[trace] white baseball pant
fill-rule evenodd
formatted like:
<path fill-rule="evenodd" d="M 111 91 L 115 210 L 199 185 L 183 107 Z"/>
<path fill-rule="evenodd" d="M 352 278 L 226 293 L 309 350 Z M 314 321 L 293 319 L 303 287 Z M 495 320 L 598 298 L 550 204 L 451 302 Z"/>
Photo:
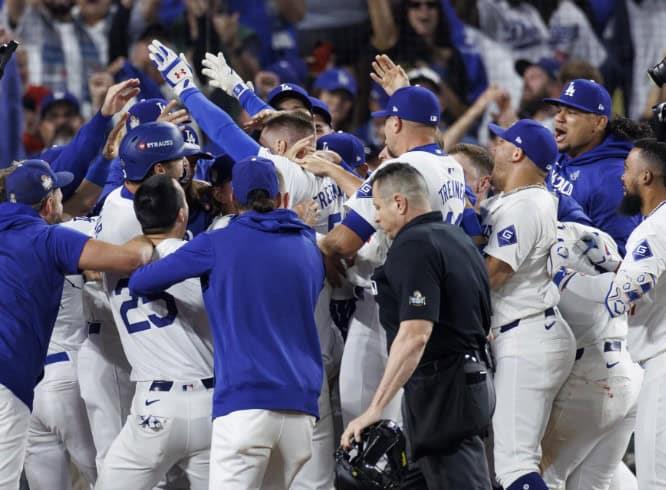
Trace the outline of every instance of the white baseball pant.
<path fill-rule="evenodd" d="M 96 488 L 100 490 L 150 489 L 163 479 L 172 466 L 178 466 L 186 473 L 192 490 L 208 489 L 211 430 L 212 387 L 206 387 L 200 380 L 190 381 L 159 382 L 164 387 L 167 382 L 169 391 L 152 391 L 153 382 L 138 382 L 130 414 L 118 437 L 114 440 L 105 458 Z"/>
<path fill-rule="evenodd" d="M 663 490 L 666 486 L 666 351 L 642 363 L 644 370 L 644 379 L 638 402 L 638 412 L 635 433 L 635 450 L 638 485 L 640 490 Z"/>
<path fill-rule="evenodd" d="M 345 427 L 355 418 L 361 415 L 369 406 L 383 375 L 388 357 L 386 333 L 379 321 L 378 307 L 373 297 L 366 291 L 363 298 L 357 301 L 355 312 L 351 320 L 341 363 L 339 385 L 343 424 Z M 387 405 L 382 414 L 382 419 L 391 419 L 402 425 L 401 402 L 403 393 L 401 389 L 393 400 Z"/>
<path fill-rule="evenodd" d="M 77 352 L 64 352 L 48 356 L 44 377 L 35 390 L 35 396 L 29 432 L 25 464 L 25 473 L 31 490 L 68 489 L 72 487 L 72 479 L 70 469 L 70 460 L 89 484 L 93 485 L 98 477 L 95 462 L 96 452 L 85 406 L 80 394 L 77 375 Z"/>
<path fill-rule="evenodd" d="M 130 367 L 126 359 L 118 336 L 106 336 L 98 334 L 97 326 L 93 326 L 88 338 L 81 346 L 78 357 L 78 373 L 81 396 L 84 400 L 97 453 L 96 462 L 98 472 L 100 472 L 105 457 L 111 444 L 120 432 L 130 411 L 130 406 L 134 390 L 134 383 L 130 381 Z M 117 329 L 113 322 L 100 325 L 102 329 Z"/>
<path fill-rule="evenodd" d="M 638 483 L 636 477 L 623 461 L 617 467 L 608 490 L 638 490 Z"/>
<path fill-rule="evenodd" d="M 24 461 L 30 420 L 30 412 L 27 406 L 12 393 L 8 388 L 0 384 L 0 490 L 14 490 L 18 489 Z"/>
<path fill-rule="evenodd" d="M 623 342 L 615 340 L 608 340 L 579 349 L 571 374 L 555 399 L 548 427 L 542 443 L 543 455 L 542 459 L 543 479 L 551 490 L 607 490 L 614 474 L 624 455 L 636 422 L 636 407 L 643 375 L 641 368 L 631 360 Z"/>
<path fill-rule="evenodd" d="M 495 381 L 496 407 L 493 419 L 495 472 L 498 480 L 505 488 L 523 475 L 540 471 L 541 449 L 540 445 L 549 419 L 554 399 L 570 373 L 574 361 L 576 346 L 575 339 L 568 325 L 556 310 L 555 315 L 547 316 L 542 313 L 520 320 L 518 325 L 501 333 L 500 328 L 493 328 L 491 345 L 496 365 Z"/>
<path fill-rule="evenodd" d="M 256 409 L 237 411 L 214 419 L 210 461 L 210 483 L 209 490 L 244 490 L 251 489 L 274 490 L 284 490 L 288 489 L 297 473 L 311 456 L 311 444 L 315 417 L 303 413 Z"/>

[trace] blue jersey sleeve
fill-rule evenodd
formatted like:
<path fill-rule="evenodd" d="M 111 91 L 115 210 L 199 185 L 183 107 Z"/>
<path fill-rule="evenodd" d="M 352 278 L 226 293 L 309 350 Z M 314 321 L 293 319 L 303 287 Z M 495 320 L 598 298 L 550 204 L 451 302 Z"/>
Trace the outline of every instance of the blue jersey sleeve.
<path fill-rule="evenodd" d="M 573 222 L 588 226 L 595 226 L 592 222 L 578 202 L 571 197 L 563 194 L 558 194 L 558 221 L 563 222 Z"/>
<path fill-rule="evenodd" d="M 346 226 L 359 236 L 364 243 L 369 240 L 376 230 L 368 221 L 354 210 L 349 210 L 341 224 Z"/>
<path fill-rule="evenodd" d="M 250 116 L 254 116 L 263 110 L 271 110 L 272 108 L 256 95 L 254 91 L 247 89 L 242 92 L 238 98 L 239 101 L 242 107 Z"/>
<path fill-rule="evenodd" d="M 91 163 L 103 147 L 106 140 L 106 129 L 111 118 L 103 116 L 98 112 L 91 120 L 81 127 L 71 142 L 63 147 L 59 155 L 51 164 L 54 171 L 68 171 L 74 174 L 74 180 L 62 189 L 64 201 L 73 195 L 75 191 L 85 176 Z"/>
<path fill-rule="evenodd" d="M 222 150 L 236 161 L 252 156 L 256 156 L 260 149 L 260 145 L 242 130 L 228 114 L 209 100 L 197 89 L 188 89 L 181 94 L 181 99 L 190 113 L 209 138 L 219 145 Z"/>
<path fill-rule="evenodd" d="M 215 262 L 215 256 L 210 233 L 202 233 L 173 253 L 161 259 L 142 267 L 133 273 L 130 279 L 129 286 L 131 294 L 144 295 L 151 294 L 163 291 L 173 285 L 189 278 L 202 276 L 210 272 Z"/>
<path fill-rule="evenodd" d="M 79 263 L 81 254 L 86 243 L 90 237 L 78 231 L 63 227 L 64 226 L 51 225 L 47 231 L 46 248 L 48 253 L 56 265 L 57 269 L 65 275 L 70 274 L 75 274 L 79 272 Z"/>

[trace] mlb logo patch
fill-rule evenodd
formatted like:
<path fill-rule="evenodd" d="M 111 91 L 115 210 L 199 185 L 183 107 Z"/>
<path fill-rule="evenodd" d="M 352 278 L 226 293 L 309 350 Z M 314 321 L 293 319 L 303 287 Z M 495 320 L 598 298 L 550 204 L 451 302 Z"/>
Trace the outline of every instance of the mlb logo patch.
<path fill-rule="evenodd" d="M 632 256 L 635 261 L 638 261 L 643 259 L 648 258 L 653 256 L 648 241 L 645 239 L 639 243 L 636 247 L 632 253 Z"/>
<path fill-rule="evenodd" d="M 500 247 L 515 244 L 517 243 L 517 236 L 514 224 L 507 227 L 501 230 L 497 233 L 498 243 Z"/>

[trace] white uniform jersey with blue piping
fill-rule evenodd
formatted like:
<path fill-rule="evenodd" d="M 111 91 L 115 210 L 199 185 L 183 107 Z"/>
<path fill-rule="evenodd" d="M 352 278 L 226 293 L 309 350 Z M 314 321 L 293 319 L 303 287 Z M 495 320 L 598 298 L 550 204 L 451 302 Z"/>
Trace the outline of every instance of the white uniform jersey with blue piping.
<path fill-rule="evenodd" d="M 325 234 L 341 221 L 346 197 L 335 181 L 328 177 L 319 177 L 305 170 L 293 161 L 281 156 L 272 154 L 268 149 L 262 147 L 258 152 L 258 156 L 271 160 L 279 171 L 284 181 L 285 191 L 289 193 L 289 207 L 292 208 L 299 203 L 308 202 L 312 199 L 316 202 L 319 208 L 319 215 L 318 220 L 313 227 L 317 233 Z"/>
<path fill-rule="evenodd" d="M 401 155 L 397 158 L 385 161 L 378 168 L 382 168 L 393 163 L 406 163 L 418 170 L 424 178 L 428 189 L 429 201 L 433 211 L 441 211 L 445 222 L 456 224 L 460 223 L 465 205 L 465 187 L 464 174 L 461 166 L 454 158 L 444 154 L 435 144 L 413 149 Z M 376 213 L 372 200 L 372 185 L 370 176 L 361 186 L 355 195 L 349 198 L 345 204 L 347 211 L 344 224 L 349 227 L 365 241 L 377 230 Z"/>
<path fill-rule="evenodd" d="M 627 319 L 626 315 L 611 317 L 605 305 L 577 293 L 575 289 L 565 287 L 560 293 L 559 309 L 576 337 L 577 348 L 596 344 L 605 339 L 625 339 L 627 335 Z M 577 280 L 591 279 L 600 273 L 592 265 L 580 248 L 575 247 L 576 242 L 591 233 L 595 233 L 599 236 L 599 240 L 612 250 L 619 260 L 620 256 L 615 243 L 609 235 L 595 228 L 572 222 L 558 223 L 557 230 L 557 242 L 551 249 L 549 267 L 551 271 L 558 271 L 562 266 L 582 274 Z"/>
<path fill-rule="evenodd" d="M 130 378 L 134 381 L 167 380 L 184 381 L 208 378 L 213 375 L 212 343 L 199 280 L 193 279 L 174 285 L 165 292 L 147 297 L 129 295 L 128 278 L 115 274 L 104 273 L 104 284 L 125 354 L 132 369 Z M 122 244 L 142 233 L 140 225 L 134 213 L 133 196 L 123 187 L 112 192 L 107 199 L 100 215 L 97 238 L 117 244 Z M 187 242 L 180 240 L 165 240 L 155 249 L 160 258 L 172 252 Z"/>
<path fill-rule="evenodd" d="M 556 243 L 557 215 L 557 198 L 542 186 L 531 186 L 500 194 L 483 201 L 481 207 L 482 231 L 488 242 L 483 252 L 508 264 L 514 272 L 505 284 L 491 292 L 493 308 L 491 327 L 499 327 L 520 319 L 536 314 L 556 305 L 560 299 L 557 287 L 552 281 L 547 268 L 551 247 Z"/>
<path fill-rule="evenodd" d="M 75 274 L 65 276 L 60 305 L 48 349 L 48 355 L 66 351 L 77 351 L 87 337 L 87 324 L 83 314 L 82 297 L 84 278 L 82 274 Z M 93 218 L 76 218 L 58 225 L 84 233 L 89 236 L 93 235 L 97 217 Z"/>
<path fill-rule="evenodd" d="M 645 286 L 652 281 L 642 280 L 640 276 L 648 274 L 653 275 L 654 287 L 643 293 L 630 309 L 628 320 L 629 324 L 628 345 L 632 358 L 636 361 L 643 361 L 666 351 L 666 274 L 666 203 L 663 203 L 647 217 L 629 236 L 626 246 L 626 254 L 616 276 L 616 285 L 624 277 L 635 278 L 636 282 Z"/>

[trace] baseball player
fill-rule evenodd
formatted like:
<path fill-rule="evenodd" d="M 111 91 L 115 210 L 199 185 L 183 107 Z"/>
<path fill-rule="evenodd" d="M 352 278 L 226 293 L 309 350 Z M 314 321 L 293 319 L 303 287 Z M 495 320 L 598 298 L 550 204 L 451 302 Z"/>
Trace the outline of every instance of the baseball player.
<path fill-rule="evenodd" d="M 576 360 L 572 371 L 554 402 L 549 424 L 542 442 L 543 454 L 541 466 L 544 480 L 550 489 L 581 488 L 593 490 L 607 490 L 625 452 L 636 421 L 636 406 L 643 375 L 639 366 L 632 361 L 626 346 L 627 324 L 626 315 L 611 317 L 605 305 L 589 300 L 580 294 L 586 280 L 600 274 L 584 254 L 588 249 L 579 246 L 587 236 L 593 235 L 606 251 L 606 260 L 616 265 L 622 260 L 616 245 L 609 235 L 596 229 L 575 223 L 559 223 L 557 229 L 557 243 L 551 248 L 549 270 L 560 290 L 559 309 L 576 337 Z M 631 488 L 631 480 L 619 488 Z"/>
<path fill-rule="evenodd" d="M 45 364 L 44 377 L 36 387 L 26 453 L 25 472 L 30 488 L 35 490 L 55 488 L 68 489 L 72 487 L 69 460 L 75 465 L 89 485 L 93 485 L 98 477 L 95 462 L 96 452 L 84 403 L 81 398 L 77 374 L 77 364 L 78 352 L 87 335 L 87 325 L 83 317 L 82 304 L 82 293 L 84 278 L 82 274 L 65 275 L 60 307 L 48 348 Z M 93 236 L 95 219 L 77 218 L 59 226 L 78 231 L 88 236 Z"/>
<path fill-rule="evenodd" d="M 412 165 L 426 178 L 432 209 L 441 210 L 446 221 L 450 223 L 459 223 L 463 217 L 465 185 L 462 168 L 453 158 L 447 157 L 435 142 L 436 130 L 441 111 L 438 100 L 427 90 L 420 87 L 405 87 L 394 92 L 387 104 L 387 110 L 373 113 L 373 117 L 386 117 L 385 128 L 388 152 L 396 159 L 384 161 L 382 166 L 397 161 Z M 379 323 L 377 307 L 371 294 L 365 294 L 358 303 L 350 325 L 342 361 L 340 377 L 340 391 L 343 420 L 345 424 L 365 411 L 369 405 L 381 378 L 387 358 L 385 334 Z M 376 266 L 381 264 L 386 250 L 386 240 L 382 233 L 376 234 L 375 210 L 372 204 L 372 187 L 367 179 L 356 193 L 346 202 L 347 211 L 341 225 L 329 233 L 320 243 L 323 252 L 334 261 L 339 257 L 350 257 L 358 253 L 354 272 L 359 272 L 360 286 L 369 286 L 369 277 Z M 392 403 L 387 406 L 383 417 L 400 420 L 400 396 L 396 396 Z M 369 243 L 362 251 L 363 245 L 372 237 Z M 359 384 L 359 372 L 363 374 Z"/>
<path fill-rule="evenodd" d="M 176 284 L 161 294 L 138 296 L 129 293 L 127 278 L 119 278 L 110 290 L 112 308 L 125 352 L 132 367 L 131 379 L 137 383 L 129 417 L 105 458 L 99 479 L 100 489 L 151 488 L 176 464 L 186 472 L 192 490 L 208 488 L 208 475 L 211 422 L 212 389 L 214 385 L 212 345 L 199 280 L 191 280 Z M 168 255 L 186 243 L 182 238 L 185 234 L 188 218 L 185 192 L 171 176 L 156 175 L 144 181 L 135 194 L 134 209 L 143 231 L 153 244 L 158 258 Z M 121 157 L 127 163 L 128 152 L 121 152 Z M 104 209 L 101 219 L 109 218 Z"/>
<path fill-rule="evenodd" d="M 497 404 L 493 418 L 495 472 L 498 480 L 506 490 L 544 490 L 548 488 L 539 473 L 541 455 L 540 444 L 548 422 L 553 401 L 570 372 L 575 357 L 575 338 L 555 307 L 559 299 L 558 291 L 546 269 L 551 247 L 556 241 L 557 198 L 547 191 L 544 184 L 547 168 L 556 159 L 557 149 L 554 138 L 546 128 L 533 120 L 520 120 L 506 130 L 492 124 L 488 128 L 500 138 L 494 149 L 495 164 L 491 177 L 492 184 L 500 193 L 484 201 L 481 208 L 482 228 L 489 241 L 484 248 L 492 292 L 491 346 L 496 364 L 495 384 Z"/>
<path fill-rule="evenodd" d="M 666 487 L 665 438 L 666 417 L 663 403 L 666 384 L 666 309 L 663 299 L 666 292 L 665 265 L 666 245 L 663 231 L 666 224 L 666 183 L 663 178 L 666 173 L 666 143 L 649 140 L 638 140 L 627 157 L 622 179 L 626 193 L 621 203 L 621 210 L 628 215 L 640 214 L 645 217 L 629 236 L 626 247 L 627 253 L 615 274 L 602 274 L 594 288 L 587 288 L 586 295 L 605 305 L 613 318 L 629 313 L 628 321 L 629 325 L 628 344 L 632 358 L 644 368 L 644 379 L 639 396 L 635 436 L 638 488 L 642 490 L 660 489 Z M 599 243 L 589 249 L 587 253 L 593 263 L 614 271 L 616 265 L 605 257 L 604 249 Z"/>

